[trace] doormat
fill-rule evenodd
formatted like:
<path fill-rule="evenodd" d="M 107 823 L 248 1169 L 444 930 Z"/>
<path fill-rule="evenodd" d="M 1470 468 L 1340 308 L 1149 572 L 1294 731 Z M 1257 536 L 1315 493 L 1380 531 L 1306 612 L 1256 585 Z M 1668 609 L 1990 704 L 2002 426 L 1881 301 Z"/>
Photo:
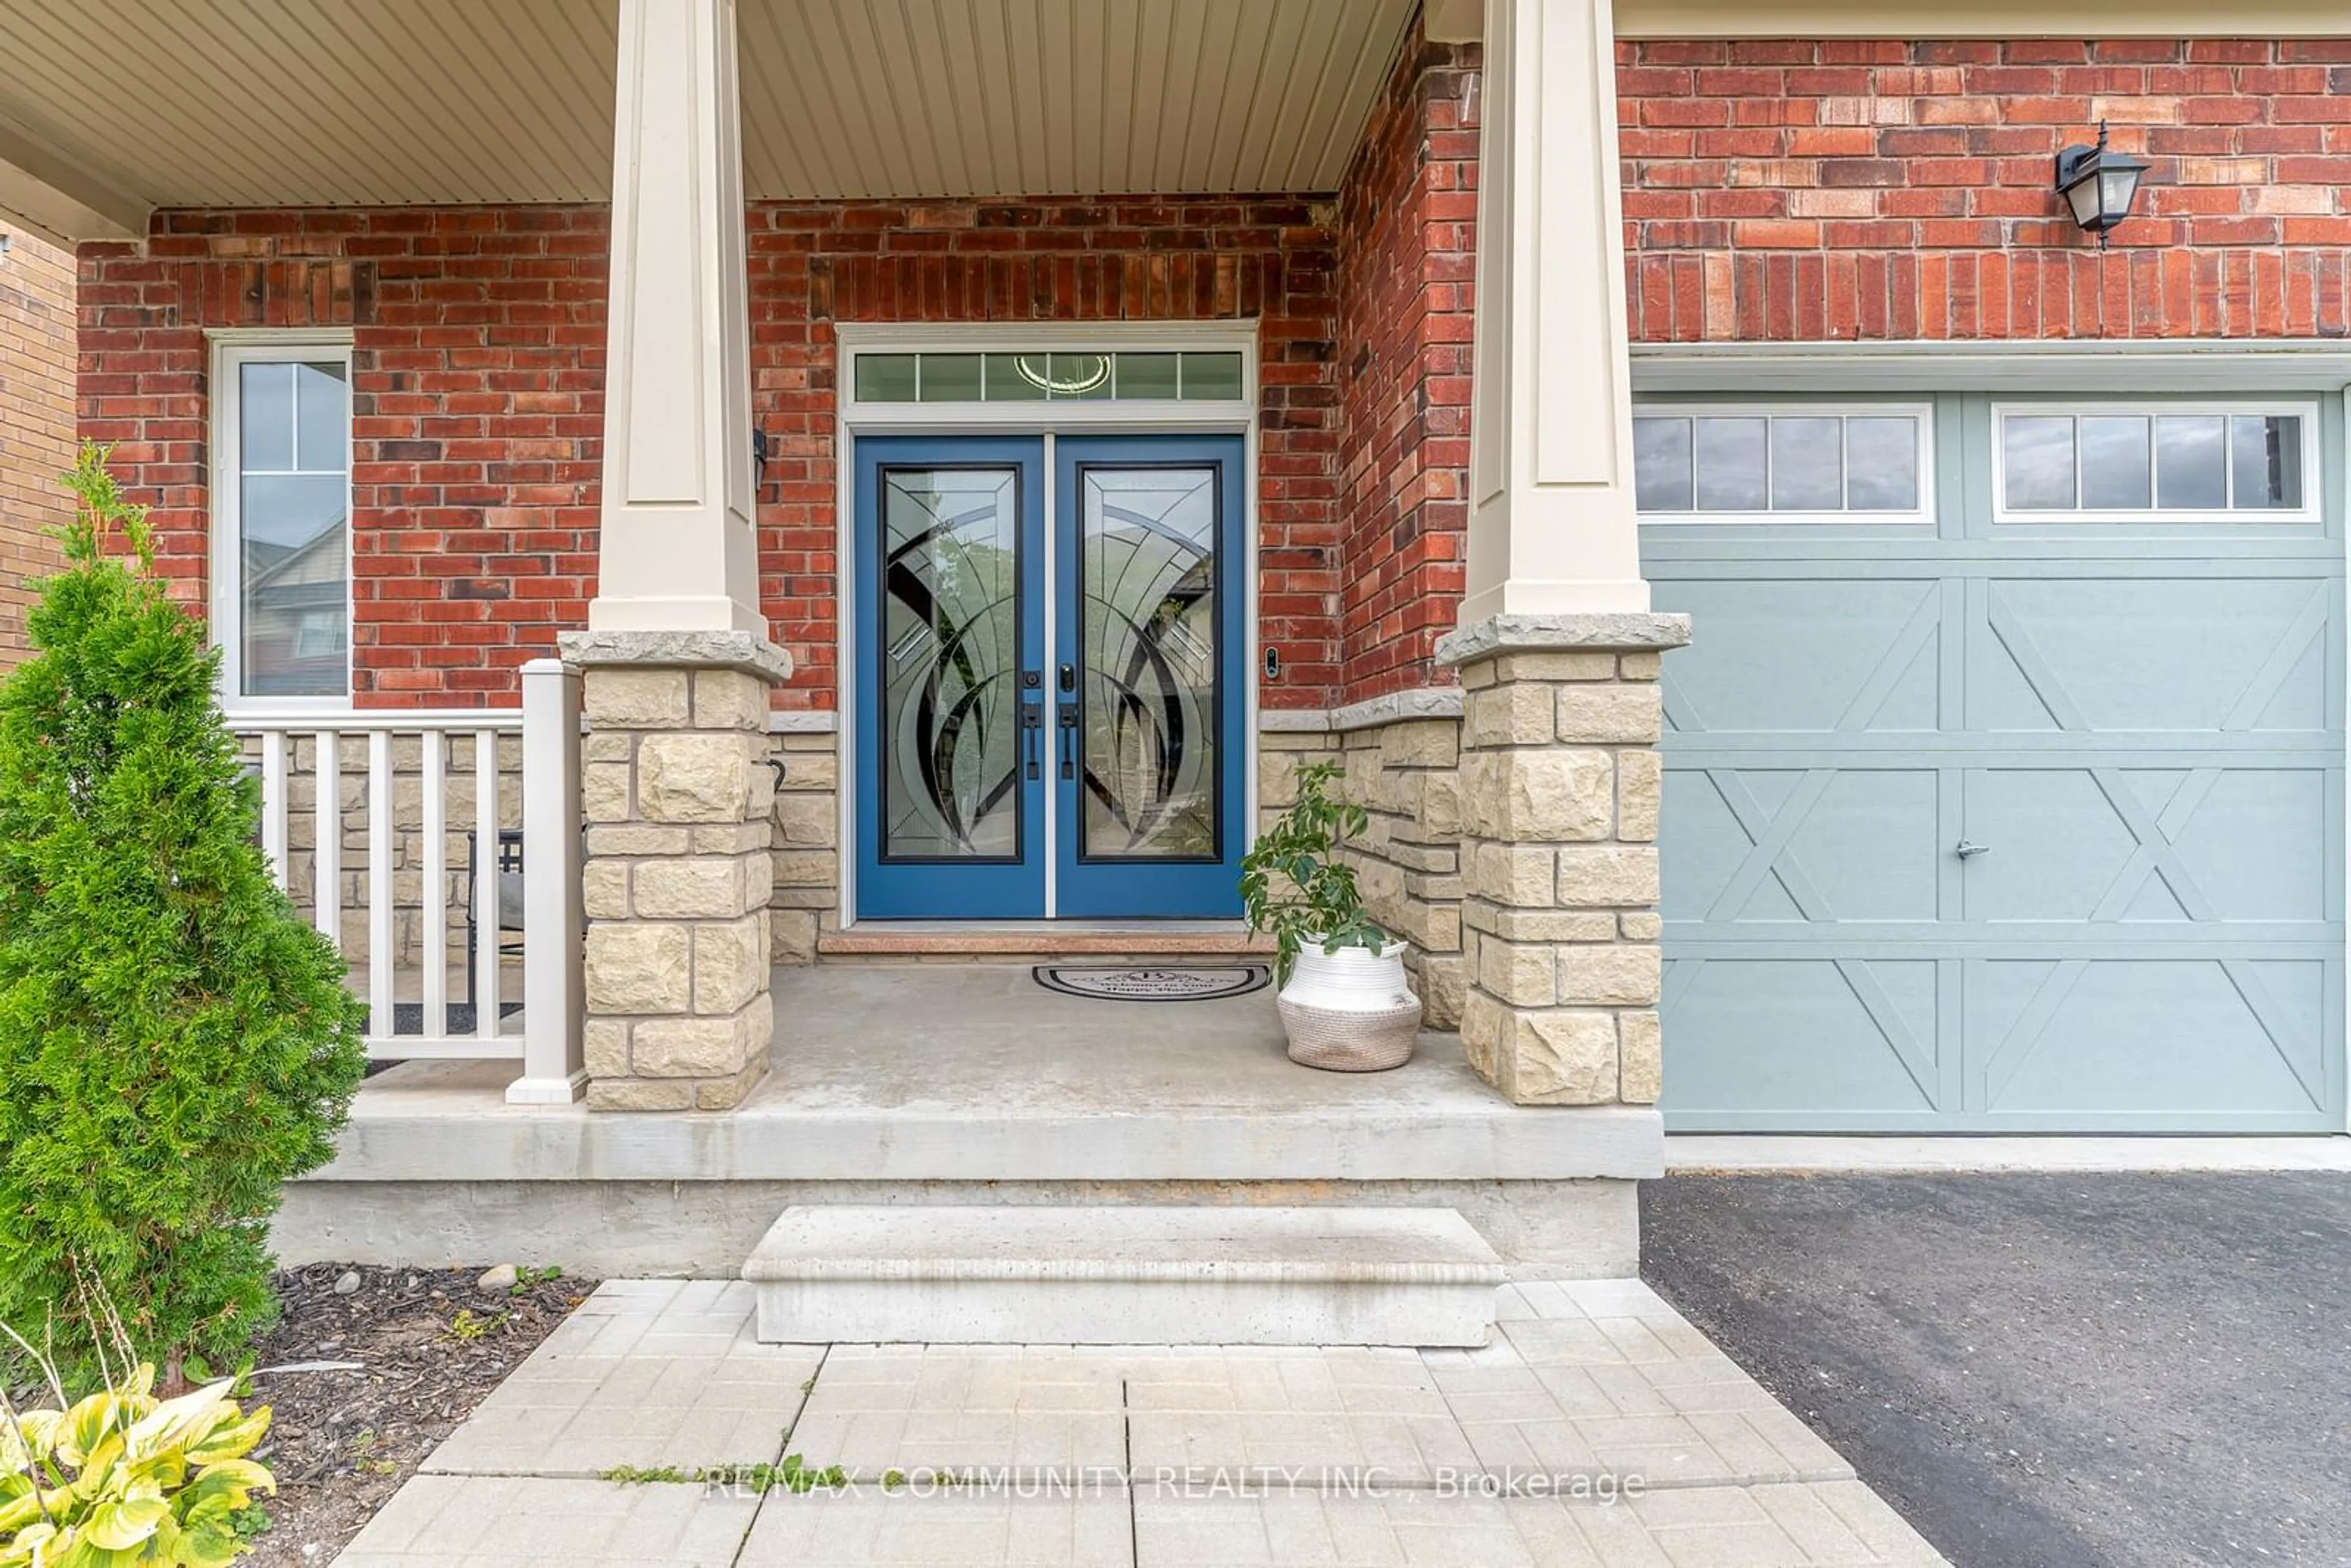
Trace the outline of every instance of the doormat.
<path fill-rule="evenodd" d="M 1066 994 L 1099 999 L 1149 1002 L 1198 1001 L 1249 994 L 1266 986 L 1270 978 L 1268 966 L 1257 962 L 1227 965 L 1171 967 L 1037 966 L 1032 971 L 1036 980 L 1047 988 Z"/>

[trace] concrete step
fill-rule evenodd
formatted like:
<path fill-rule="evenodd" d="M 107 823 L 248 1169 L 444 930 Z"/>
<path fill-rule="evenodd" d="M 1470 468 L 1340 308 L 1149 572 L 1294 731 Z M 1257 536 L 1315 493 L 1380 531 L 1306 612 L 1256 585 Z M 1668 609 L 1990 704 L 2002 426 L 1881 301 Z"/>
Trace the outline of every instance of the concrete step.
<path fill-rule="evenodd" d="M 884 1343 L 1474 1346 L 1489 1343 L 1505 1268 L 1492 1248 L 1451 1208 L 1069 1206 L 802 1206 L 785 1209 L 741 1270 L 757 1288 L 758 1338 L 768 1343 Z"/>

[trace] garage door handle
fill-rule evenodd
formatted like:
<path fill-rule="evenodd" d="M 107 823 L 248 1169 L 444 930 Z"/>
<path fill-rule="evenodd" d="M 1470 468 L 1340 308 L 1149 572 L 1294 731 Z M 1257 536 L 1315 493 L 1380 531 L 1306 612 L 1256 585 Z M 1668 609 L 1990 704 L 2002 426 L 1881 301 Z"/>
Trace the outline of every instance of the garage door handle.
<path fill-rule="evenodd" d="M 1963 838 L 1955 847 L 1954 852 L 1959 858 L 1965 860 L 1990 852 L 1991 846 L 1972 843 Z"/>

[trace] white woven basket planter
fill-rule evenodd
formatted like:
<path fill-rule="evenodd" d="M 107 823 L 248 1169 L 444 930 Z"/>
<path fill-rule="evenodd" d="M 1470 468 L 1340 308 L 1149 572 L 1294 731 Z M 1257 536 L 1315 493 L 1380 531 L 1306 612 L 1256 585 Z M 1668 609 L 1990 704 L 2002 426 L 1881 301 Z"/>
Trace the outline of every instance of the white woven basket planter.
<path fill-rule="evenodd" d="M 1298 957 L 1292 974 L 1276 1001 L 1288 1038 L 1290 1057 L 1303 1065 L 1339 1071 L 1376 1071 L 1400 1067 L 1412 1057 L 1422 1013 L 1422 1003 L 1412 991 L 1402 961 L 1404 946 L 1398 942 L 1377 953 L 1363 948 L 1343 948 L 1331 955 L 1311 941 Z"/>

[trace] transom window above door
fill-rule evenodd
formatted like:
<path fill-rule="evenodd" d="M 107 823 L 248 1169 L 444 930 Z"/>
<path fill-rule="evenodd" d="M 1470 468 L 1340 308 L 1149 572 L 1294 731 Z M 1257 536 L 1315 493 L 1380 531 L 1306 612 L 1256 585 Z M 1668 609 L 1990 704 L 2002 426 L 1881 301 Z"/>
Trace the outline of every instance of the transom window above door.
<path fill-rule="evenodd" d="M 1999 493 L 2001 515 L 2149 513 L 2207 517 L 2250 513 L 2310 517 L 2314 496 L 2308 465 L 2314 454 L 2309 435 L 2310 410 L 2124 404 L 2095 408 L 2011 407 L 1998 411 L 1997 455 L 2001 475 Z"/>
<path fill-rule="evenodd" d="M 1134 402 L 1233 402 L 1246 398 L 1245 356 L 1238 350 L 1124 350 L 1100 352 L 1039 350 L 1008 351 L 857 352 L 853 359 L 853 393 L 860 403 L 974 402 L 1001 403 Z"/>
<path fill-rule="evenodd" d="M 1791 517 L 1916 520 L 1924 517 L 1928 411 L 1919 406 L 1836 408 L 1798 405 L 1680 407 L 1638 409 L 1634 419 L 1636 505 L 1645 519 L 1733 521 L 1744 517 L 1786 521 Z"/>

